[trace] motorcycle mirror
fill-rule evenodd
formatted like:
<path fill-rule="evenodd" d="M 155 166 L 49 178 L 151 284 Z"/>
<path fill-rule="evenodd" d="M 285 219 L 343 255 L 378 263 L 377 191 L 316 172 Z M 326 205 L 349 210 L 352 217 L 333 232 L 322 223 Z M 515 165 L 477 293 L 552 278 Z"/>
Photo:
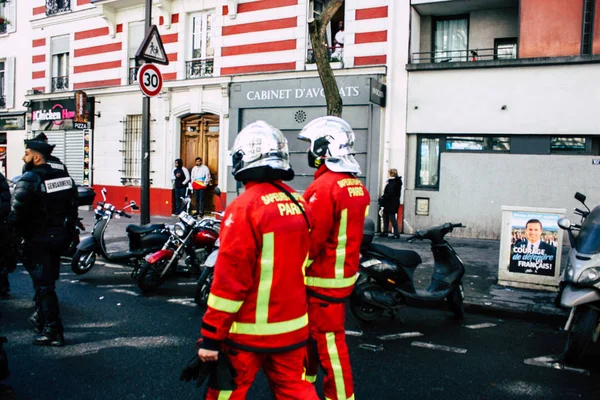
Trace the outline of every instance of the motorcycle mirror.
<path fill-rule="evenodd" d="M 215 195 L 219 196 L 221 195 L 221 191 L 219 187 L 218 186 L 214 188 L 214 191 Z"/>
<path fill-rule="evenodd" d="M 571 226 L 570 220 L 567 218 L 560 218 L 557 223 L 560 228 L 565 230 L 569 230 Z"/>
<path fill-rule="evenodd" d="M 586 196 L 583 194 L 579 192 L 576 192 L 574 198 L 582 203 L 584 203 L 586 199 Z"/>

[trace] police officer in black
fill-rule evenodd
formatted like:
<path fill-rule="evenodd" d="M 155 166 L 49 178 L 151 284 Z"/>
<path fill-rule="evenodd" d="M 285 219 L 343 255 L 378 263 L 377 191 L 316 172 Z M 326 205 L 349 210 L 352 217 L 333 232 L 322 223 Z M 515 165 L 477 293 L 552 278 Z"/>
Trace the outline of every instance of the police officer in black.
<path fill-rule="evenodd" d="M 66 165 L 58 158 L 50 154 L 46 161 L 49 165 L 55 169 L 62 170 L 68 173 Z M 48 143 L 48 139 L 46 135 L 42 132 L 35 136 L 33 140 L 40 141 L 44 141 L 42 142 Z M 27 170 L 28 166 L 29 165 L 25 164 L 22 169 L 22 173 L 25 173 Z M 51 145 L 52 150 L 54 149 L 55 145 Z"/>
<path fill-rule="evenodd" d="M 36 309 L 29 321 L 39 335 L 34 340 L 33 344 L 40 345 L 60 346 L 64 345 L 63 327 L 60 319 L 58 298 L 55 289 L 55 281 L 59 278 L 60 258 L 69 242 L 69 228 L 77 219 L 77 189 L 67 172 L 51 167 L 47 162 L 53 147 L 43 141 L 29 140 L 26 144 L 25 154 L 22 159 L 27 165 L 27 171 L 17 183 L 14 191 L 10 219 L 18 235 L 23 238 L 23 264 L 30 274 L 34 285 Z"/>
<path fill-rule="evenodd" d="M 10 248 L 10 240 L 11 236 L 8 227 L 8 220 L 10 209 L 11 196 L 8 184 L 3 174 L 0 172 L 0 297 L 4 297 L 8 295 L 10 288 L 8 277 L 8 273 L 13 269 L 14 265 L 11 255 L 12 251 Z"/>

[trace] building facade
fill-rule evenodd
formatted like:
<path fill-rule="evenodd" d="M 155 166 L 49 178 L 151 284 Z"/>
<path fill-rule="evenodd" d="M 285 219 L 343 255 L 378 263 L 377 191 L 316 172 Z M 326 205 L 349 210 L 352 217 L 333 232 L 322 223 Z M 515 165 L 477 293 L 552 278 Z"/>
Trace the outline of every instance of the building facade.
<path fill-rule="evenodd" d="M 591 206 L 600 202 L 600 127 L 596 111 L 600 95 L 600 0 L 523 0 L 455 1 L 411 0 L 410 62 L 405 66 L 408 72 L 407 135 L 404 205 L 404 231 L 409 232 L 448 221 L 463 222 L 468 228 L 457 233 L 470 237 L 498 238 L 501 230 L 501 205 L 572 209 L 577 204 L 573 197 L 576 190 L 587 194 Z"/>
<path fill-rule="evenodd" d="M 237 133 L 251 121 L 260 118 L 281 126 L 295 151 L 293 167 L 302 172 L 292 184 L 302 191 L 309 181 L 303 145 L 295 139 L 295 133 L 309 120 L 325 113 L 325 103 L 308 36 L 308 19 L 322 10 L 327 0 L 197 0 L 153 0 L 152 23 L 157 25 L 170 64 L 159 68 L 164 79 L 163 91 L 151 100 L 150 123 L 151 215 L 169 215 L 172 211 L 172 172 L 174 160 L 181 157 L 190 170 L 197 156 L 202 157 L 213 175 L 213 184 L 227 189 L 229 197 L 235 196 L 238 189 L 230 174 L 229 149 Z M 26 87 L 18 88 L 28 100 L 28 137 L 43 131 L 55 146 L 55 152 L 66 164 L 77 183 L 107 188 L 109 200 L 114 203 L 140 199 L 142 96 L 137 83 L 135 54 L 144 37 L 145 0 L 32 0 L 23 10 L 22 25 L 28 27 L 28 36 L 22 43 L 31 44 L 19 73 L 26 81 Z M 391 139 L 389 124 L 398 122 L 387 113 L 385 105 L 398 104 L 405 110 L 405 92 L 389 87 L 386 99 L 371 99 L 370 88 L 388 84 L 389 64 L 393 58 L 389 38 L 393 34 L 392 17 L 399 13 L 408 24 L 409 7 L 397 7 L 389 0 L 347 0 L 333 19 L 327 33 L 332 65 L 346 106 L 343 116 L 356 120 L 363 179 L 375 193 L 381 184 L 394 147 L 403 146 L 403 140 Z M 22 154 L 22 135 L 6 145 L 11 172 L 22 166 L 13 154 Z M 334 40 L 342 22 L 346 41 L 342 49 Z M 395 129 L 402 137 L 404 121 Z M 18 49 L 20 41 L 11 41 Z"/>

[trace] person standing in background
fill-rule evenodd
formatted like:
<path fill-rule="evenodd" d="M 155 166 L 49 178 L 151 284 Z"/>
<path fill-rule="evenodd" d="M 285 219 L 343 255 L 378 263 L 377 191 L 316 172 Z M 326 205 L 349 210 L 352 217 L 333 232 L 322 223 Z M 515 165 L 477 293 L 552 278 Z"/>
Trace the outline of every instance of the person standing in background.
<path fill-rule="evenodd" d="M 383 232 L 379 234 L 382 237 L 387 237 L 389 232 L 389 223 L 392 222 L 393 232 L 393 239 L 399 239 L 399 233 L 398 222 L 396 217 L 400 204 L 400 200 L 402 185 L 402 178 L 398 176 L 398 173 L 396 169 L 391 169 L 388 171 L 389 175 L 388 182 L 385 187 L 383 195 L 379 199 L 379 204 L 383 209 Z"/>
<path fill-rule="evenodd" d="M 183 160 L 179 158 L 175 160 L 175 166 L 173 170 L 174 185 L 175 193 L 175 205 L 176 203 L 175 212 L 178 215 L 183 209 L 183 203 L 182 198 L 184 198 L 186 194 L 186 188 L 190 180 L 190 175 L 189 171 L 183 164 Z"/>
<path fill-rule="evenodd" d="M 201 157 L 197 157 L 195 160 L 195 165 L 192 169 L 191 174 L 191 185 L 194 192 L 195 210 L 197 214 L 204 216 L 205 210 L 205 191 L 211 180 L 211 175 L 210 171 L 206 165 L 203 165 L 203 161 Z"/>

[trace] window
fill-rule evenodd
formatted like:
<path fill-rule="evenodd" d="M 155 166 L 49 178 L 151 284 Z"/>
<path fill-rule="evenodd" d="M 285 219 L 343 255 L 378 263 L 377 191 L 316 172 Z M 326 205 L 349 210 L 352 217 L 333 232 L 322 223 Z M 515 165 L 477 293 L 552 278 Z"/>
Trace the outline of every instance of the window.
<path fill-rule="evenodd" d="M 0 61 L 0 109 L 6 107 L 5 90 L 5 63 L 4 61 Z"/>
<path fill-rule="evenodd" d="M 551 137 L 550 148 L 551 152 L 563 152 L 567 153 L 580 152 L 584 152 L 587 150 L 586 143 L 586 138 L 582 137 Z"/>
<path fill-rule="evenodd" d="M 214 58 L 214 48 L 211 41 L 213 33 L 212 29 L 214 14 L 210 13 L 196 14 L 191 16 L 191 26 L 190 61 L 186 62 L 186 78 L 198 78 L 206 76 L 212 76 L 213 72 Z"/>
<path fill-rule="evenodd" d="M 343 4 L 332 18 L 326 29 L 326 38 L 329 57 L 330 62 L 343 62 L 343 56 L 345 37 L 344 25 L 345 17 L 345 8 Z M 309 4 L 308 16 L 312 14 L 313 18 L 318 18 L 322 12 L 324 8 L 329 2 L 329 0 L 311 0 Z M 310 35 L 307 32 L 307 63 L 311 64 L 316 62 L 312 48 L 312 44 L 310 39 Z"/>
<path fill-rule="evenodd" d="M 0 1 L 0 35 L 12 33 L 16 31 L 16 0 L 6 1 Z"/>
<path fill-rule="evenodd" d="M 503 38 L 501 39 L 494 39 L 494 59 L 502 60 L 511 59 L 517 59 L 517 38 Z"/>
<path fill-rule="evenodd" d="M 141 63 L 135 60 L 135 55 L 143 40 L 145 35 L 145 26 L 144 22 L 135 22 L 129 24 L 128 37 L 128 42 L 129 78 L 128 82 L 130 85 L 137 81 L 137 73 Z"/>
<path fill-rule="evenodd" d="M 64 12 L 71 11 L 70 4 L 70 0 L 46 0 L 46 5 L 45 9 L 46 11 L 46 15 L 49 16 Z"/>
<path fill-rule="evenodd" d="M 123 150 L 122 148 L 123 158 L 122 175 L 121 181 L 123 185 L 139 185 L 141 178 L 141 161 L 142 115 L 127 115 L 124 128 L 124 132 L 122 144 L 123 144 Z"/>
<path fill-rule="evenodd" d="M 583 21 L 582 34 L 581 55 L 592 55 L 592 39 L 594 34 L 595 4 L 596 0 L 585 0 L 583 8 Z"/>
<path fill-rule="evenodd" d="M 416 186 L 419 188 L 426 188 L 437 189 L 439 186 L 439 169 L 440 147 L 440 138 L 424 137 L 419 137 L 418 141 L 417 158 L 417 173 Z"/>
<path fill-rule="evenodd" d="M 434 62 L 450 62 L 467 61 L 468 39 L 468 17 L 451 17 L 449 18 L 436 18 L 434 29 Z"/>
<path fill-rule="evenodd" d="M 7 27 L 8 23 L 7 16 L 7 3 L 4 3 L 0 2 L 0 34 L 6 34 L 7 32 Z"/>
<path fill-rule="evenodd" d="M 69 91 L 69 35 L 64 35 L 66 36 L 53 37 L 51 41 L 52 63 L 51 67 L 52 69 L 52 73 L 51 92 Z"/>
<path fill-rule="evenodd" d="M 476 137 L 448 136 L 445 141 L 445 149 L 448 151 L 458 150 L 463 151 L 502 151 L 506 152 L 510 151 L 510 137 L 494 137 L 492 136 Z"/>
<path fill-rule="evenodd" d="M 14 91 L 15 83 L 14 85 L 15 69 L 15 57 L 8 57 L 0 60 L 0 109 L 10 109 L 14 107 Z"/>

